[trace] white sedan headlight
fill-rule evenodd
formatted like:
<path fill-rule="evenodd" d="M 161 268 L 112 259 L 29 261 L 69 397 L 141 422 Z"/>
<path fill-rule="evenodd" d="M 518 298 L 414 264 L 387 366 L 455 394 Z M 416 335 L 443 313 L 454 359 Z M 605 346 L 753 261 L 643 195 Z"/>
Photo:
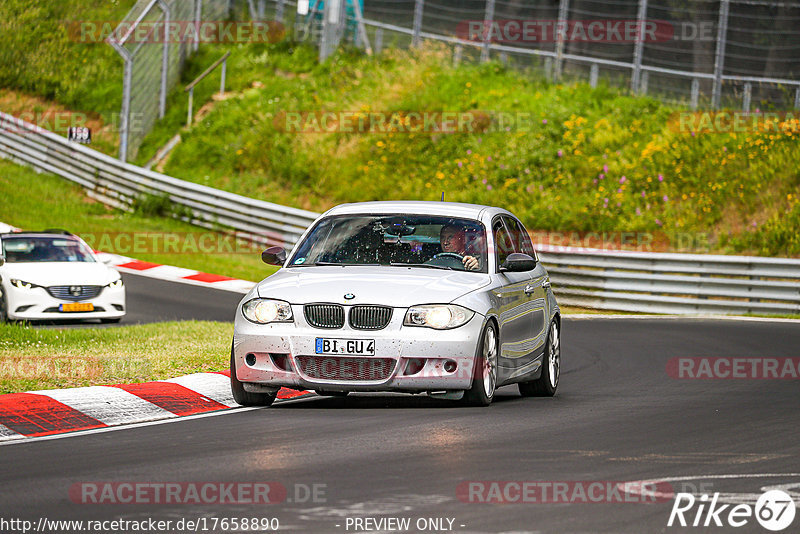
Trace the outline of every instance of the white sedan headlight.
<path fill-rule="evenodd" d="M 20 280 L 16 279 L 11 279 L 10 281 L 13 286 L 20 289 L 30 289 L 37 288 L 41 287 L 41 286 Z"/>
<path fill-rule="evenodd" d="M 464 325 L 474 316 L 475 312 L 461 306 L 455 305 L 423 305 L 410 307 L 407 312 L 404 321 L 404 326 L 415 326 L 428 327 L 436 329 L 451 329 Z"/>
<path fill-rule="evenodd" d="M 119 279 L 111 283 L 106 286 L 112 289 L 115 289 L 123 287 L 123 283 L 122 278 L 119 278 Z"/>
<path fill-rule="evenodd" d="M 289 303 L 284 301 L 269 299 L 256 298 L 245 303 L 242 307 L 243 316 L 252 322 L 262 324 L 274 322 L 289 322 L 293 321 L 293 317 L 291 307 Z"/>

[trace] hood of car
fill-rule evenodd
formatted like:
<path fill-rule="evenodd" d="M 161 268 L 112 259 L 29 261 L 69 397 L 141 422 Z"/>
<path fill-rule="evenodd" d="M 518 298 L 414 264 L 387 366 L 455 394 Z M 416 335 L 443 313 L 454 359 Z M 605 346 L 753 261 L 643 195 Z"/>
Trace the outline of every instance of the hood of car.
<path fill-rule="evenodd" d="M 436 303 L 448 303 L 465 294 L 490 284 L 490 277 L 486 274 L 420 268 L 356 266 L 338 267 L 319 266 L 282 269 L 259 284 L 257 290 L 259 297 L 284 300 L 292 304 L 303 304 L 313 302 L 321 302 L 345 304 L 381 304 L 394 307 L 406 307 L 417 304 Z"/>
<path fill-rule="evenodd" d="M 92 262 L 39 262 L 35 263 L 6 263 L 0 269 L 3 279 L 17 279 L 34 284 L 46 287 L 56 285 L 105 285 L 114 281 L 120 277 L 118 272 L 102 263 Z"/>

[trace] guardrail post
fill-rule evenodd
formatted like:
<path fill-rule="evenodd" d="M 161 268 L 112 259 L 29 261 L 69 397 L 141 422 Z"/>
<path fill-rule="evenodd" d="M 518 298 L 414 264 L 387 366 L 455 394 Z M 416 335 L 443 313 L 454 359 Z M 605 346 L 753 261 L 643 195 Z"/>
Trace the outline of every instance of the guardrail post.
<path fill-rule="evenodd" d="M 463 45 L 459 44 L 456 44 L 455 47 L 454 51 L 453 60 L 454 66 L 458 66 L 460 63 L 462 58 L 463 52 Z"/>
<path fill-rule="evenodd" d="M 564 40 L 569 13 L 569 0 L 560 0 L 559 5 L 558 23 L 556 38 L 556 54 L 555 67 L 552 74 L 554 82 L 556 82 L 560 79 L 563 66 L 563 58 L 565 45 Z"/>
<path fill-rule="evenodd" d="M 649 72 L 645 70 L 641 72 L 640 78 L 639 89 L 639 94 L 646 95 L 648 91 L 649 76 Z"/>
<path fill-rule="evenodd" d="M 795 92 L 794 109 L 796 109 L 800 110 L 800 87 L 798 87 Z"/>
<path fill-rule="evenodd" d="M 742 108 L 745 113 L 750 111 L 752 91 L 752 84 L 748 82 L 749 83 L 745 83 L 744 88 Z"/>
<path fill-rule="evenodd" d="M 724 67 L 727 29 L 729 9 L 729 0 L 721 0 L 719 14 L 717 40 L 717 48 L 715 57 L 714 76 L 714 81 L 712 93 L 712 107 L 716 109 L 719 108 L 721 102 L 722 78 Z"/>
<path fill-rule="evenodd" d="M 637 36 L 634 48 L 633 63 L 634 63 L 631 80 L 631 89 L 634 94 L 638 94 L 641 89 L 640 83 L 641 69 L 644 41 L 644 27 L 647 9 L 647 0 L 639 0 L 637 20 Z"/>
<path fill-rule="evenodd" d="M 507 64 L 508 62 L 509 56 L 508 58 L 508 53 L 504 51 L 501 51 L 499 55 L 499 59 L 503 64 Z"/>
<path fill-rule="evenodd" d="M 484 33 L 483 45 L 480 58 L 481 62 L 485 62 L 489 60 L 490 56 L 491 34 L 491 29 L 494 21 L 495 5 L 495 0 L 486 0 L 484 23 L 483 29 Z"/>
<path fill-rule="evenodd" d="M 700 83 L 698 79 L 694 78 L 691 83 L 691 97 L 690 106 L 692 110 L 696 110 L 698 106 L 699 100 L 699 93 Z"/>
<path fill-rule="evenodd" d="M 599 71 L 599 67 L 597 63 L 592 63 L 590 69 L 590 85 L 592 88 L 596 88 L 598 83 Z"/>
<path fill-rule="evenodd" d="M 424 0 L 416 0 L 415 3 L 412 36 L 412 46 L 416 47 L 420 46 L 421 42 L 421 32 L 423 15 L 424 5 Z"/>

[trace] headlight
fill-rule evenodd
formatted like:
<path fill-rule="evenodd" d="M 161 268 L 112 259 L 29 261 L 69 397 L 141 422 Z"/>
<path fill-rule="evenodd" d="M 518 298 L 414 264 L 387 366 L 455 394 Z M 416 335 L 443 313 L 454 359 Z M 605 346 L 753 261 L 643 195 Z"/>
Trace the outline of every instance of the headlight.
<path fill-rule="evenodd" d="M 463 307 L 456 305 L 422 305 L 410 307 L 407 312 L 404 321 L 404 326 L 415 326 L 428 327 L 436 329 L 451 329 L 464 325 L 474 316 L 475 312 Z"/>
<path fill-rule="evenodd" d="M 123 283 L 122 278 L 119 278 L 119 279 L 105 286 L 110 288 L 115 289 L 123 287 Z"/>
<path fill-rule="evenodd" d="M 14 279 L 9 280 L 13 286 L 22 289 L 30 289 L 37 288 L 41 287 L 41 286 L 20 280 Z"/>
<path fill-rule="evenodd" d="M 258 298 L 246 302 L 242 307 L 243 316 L 252 322 L 262 324 L 274 322 L 289 322 L 294 321 L 290 304 L 284 301 L 269 299 L 264 299 Z"/>

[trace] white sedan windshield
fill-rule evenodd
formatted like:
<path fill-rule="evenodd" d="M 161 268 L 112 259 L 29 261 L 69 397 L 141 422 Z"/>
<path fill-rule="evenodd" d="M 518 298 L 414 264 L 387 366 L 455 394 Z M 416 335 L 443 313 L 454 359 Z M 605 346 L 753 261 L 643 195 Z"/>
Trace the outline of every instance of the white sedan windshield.
<path fill-rule="evenodd" d="M 11 263 L 36 262 L 95 262 L 94 258 L 89 250 L 78 240 L 69 238 L 51 237 L 5 237 L 2 241 L 3 251 L 6 262 Z"/>
<path fill-rule="evenodd" d="M 412 266 L 461 270 L 466 270 L 463 259 L 466 255 L 476 259 L 478 267 L 470 270 L 487 273 L 486 236 L 484 225 L 474 220 L 432 215 L 397 215 L 377 216 L 355 215 L 329 217 L 319 222 L 305 239 L 289 262 L 289 267 L 299 267 L 313 265 L 373 265 Z"/>

